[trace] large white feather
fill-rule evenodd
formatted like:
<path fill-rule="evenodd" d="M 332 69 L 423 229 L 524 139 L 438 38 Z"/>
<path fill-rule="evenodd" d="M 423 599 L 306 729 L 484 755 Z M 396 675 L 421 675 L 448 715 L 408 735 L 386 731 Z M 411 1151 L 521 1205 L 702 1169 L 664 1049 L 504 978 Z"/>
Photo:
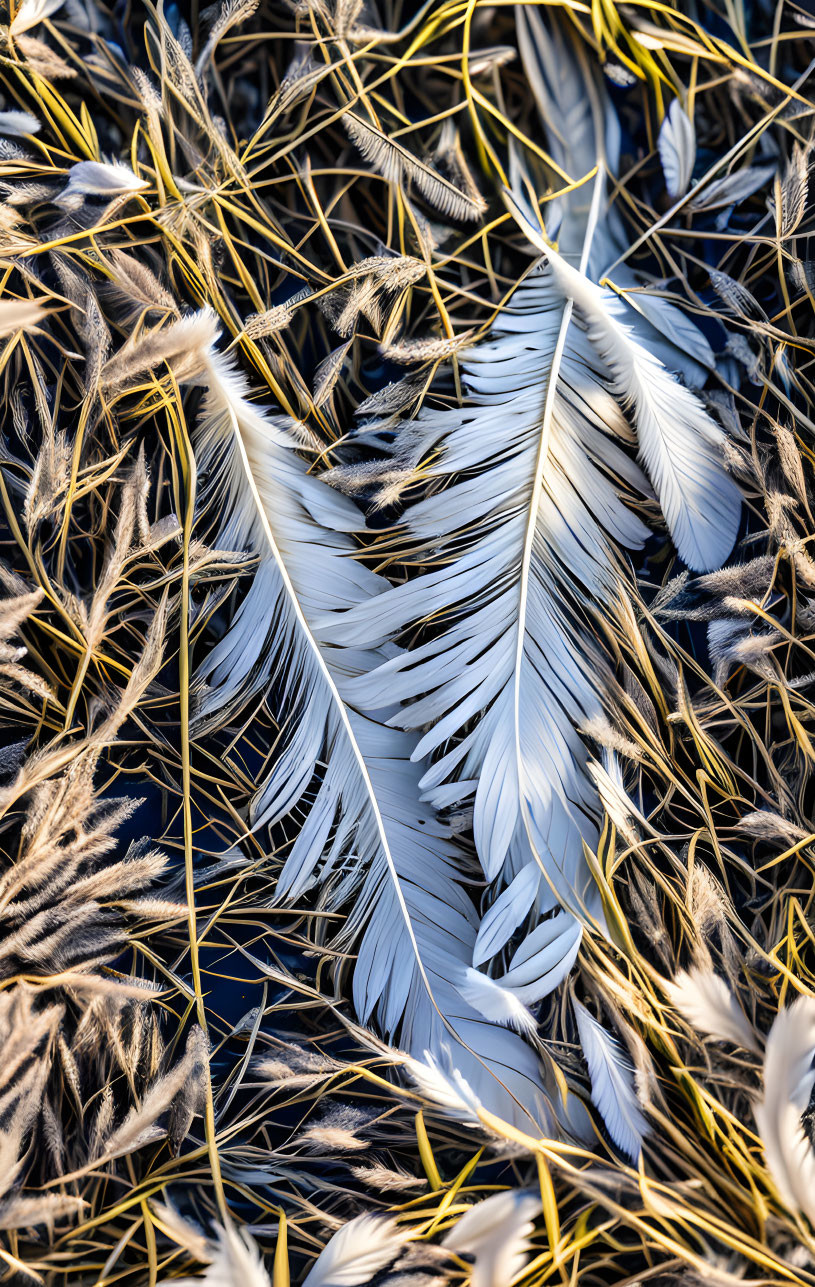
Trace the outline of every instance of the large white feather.
<path fill-rule="evenodd" d="M 603 665 L 593 640 L 593 614 L 613 615 L 621 565 L 618 550 L 641 547 L 649 532 L 620 495 L 651 494 L 645 476 L 614 440 L 633 438 L 620 403 L 636 409 L 641 457 L 653 477 L 681 554 L 696 568 L 721 562 L 732 545 L 740 511 L 739 493 L 721 463 L 722 435 L 694 396 L 637 340 L 632 327 L 651 325 L 630 308 L 621 322 L 612 292 L 603 292 L 588 276 L 605 185 L 597 181 L 592 218 L 583 189 L 565 229 L 575 260 L 574 227 L 584 235 L 579 269 L 549 250 L 536 219 L 517 211 L 531 238 L 550 257 L 548 269 L 527 279 L 496 322 L 490 339 L 459 356 L 468 396 L 463 409 L 422 412 L 404 428 L 394 450 L 406 461 L 433 458 L 423 475 L 448 484 L 415 503 L 404 516 L 413 564 L 433 551 L 432 569 L 358 606 L 327 626 L 333 641 L 352 647 L 376 647 L 408 628 L 429 627 L 417 646 L 352 681 L 347 692 L 364 709 L 375 710 L 396 699 L 404 706 L 392 722 L 422 735 L 415 755 L 434 759 L 421 781 L 428 798 L 441 807 L 472 800 L 476 845 L 487 878 L 508 883 L 527 872 L 486 925 L 478 944 L 478 963 L 503 946 L 531 907 L 536 918 L 559 902 L 578 916 L 601 918 L 599 899 L 583 857 L 583 841 L 594 845 L 599 804 L 578 729 L 600 715 L 603 705 Z M 533 13 L 518 17 L 527 64 L 537 56 L 530 78 L 559 140 L 558 162 L 565 167 L 572 139 L 578 172 L 599 155 L 591 90 L 582 89 L 563 47 L 547 48 L 545 31 Z M 589 324 L 588 333 L 572 319 L 573 304 Z M 531 898 L 532 862 L 543 877 Z"/>
<path fill-rule="evenodd" d="M 494 1195 L 472 1206 L 456 1223 L 443 1240 L 443 1245 L 453 1252 L 469 1256 L 474 1259 L 469 1287 L 507 1287 L 526 1265 L 531 1247 L 528 1236 L 534 1231 L 534 1220 L 541 1211 L 540 1196 L 520 1190 L 509 1190 Z"/>
<path fill-rule="evenodd" d="M 618 1042 L 590 1013 L 582 1004 L 574 1000 L 573 1005 L 579 1034 L 591 1080 L 591 1099 L 601 1116 L 612 1139 L 619 1149 L 634 1161 L 638 1158 L 644 1137 L 648 1132 L 648 1124 L 640 1107 L 636 1092 L 634 1070 Z"/>
<path fill-rule="evenodd" d="M 473 797 L 476 844 L 487 878 L 525 876 L 492 920 L 479 943 L 479 960 L 503 945 L 534 902 L 536 917 L 562 903 L 574 911 L 600 917 L 599 900 L 583 856 L 583 841 L 596 842 L 597 799 L 587 775 L 587 754 L 577 728 L 600 714 L 602 663 L 589 631 L 589 602 L 612 606 L 617 574 L 616 544 L 641 545 L 648 530 L 624 504 L 608 474 L 615 473 L 630 487 L 647 487 L 638 469 L 613 441 L 607 425 L 626 432 L 619 411 L 603 386 L 585 334 L 569 325 L 571 311 L 548 273 L 530 280 L 495 327 L 492 339 L 463 355 L 462 365 L 470 396 L 462 410 L 422 412 L 409 428 L 424 452 L 437 451 L 430 476 L 453 484 L 409 508 L 404 520 L 417 553 L 434 548 L 433 569 L 325 623 L 333 641 L 352 647 L 375 647 L 408 626 L 441 620 L 446 624 L 409 653 L 400 653 L 348 685 L 349 696 L 368 711 L 398 699 L 404 707 L 391 722 L 422 734 L 416 757 L 435 756 L 421 783 L 431 801 L 449 806 Z M 574 938 L 561 914 L 563 945 L 571 949 Z"/>
<path fill-rule="evenodd" d="M 261 412 L 248 401 L 242 379 L 212 347 L 205 358 L 205 398 L 195 443 L 201 473 L 208 476 L 207 497 L 222 523 L 216 542 L 222 547 L 255 549 L 262 557 L 260 570 L 229 631 L 200 670 L 202 729 L 224 701 L 229 707 L 242 693 L 271 685 L 271 704 L 280 706 L 283 729 L 272 768 L 252 803 L 253 825 L 283 821 L 296 811 L 297 833 L 278 881 L 278 897 L 292 900 L 312 890 L 324 911 L 348 912 L 336 948 L 358 953 L 353 978 L 354 1006 L 363 1024 L 375 1020 L 382 1031 L 419 1059 L 427 1048 L 440 1057 L 452 1046 L 456 1064 L 486 1108 L 528 1130 L 553 1127 L 536 1056 L 520 1037 L 485 1019 L 461 991 L 474 950 L 478 919 L 463 883 L 462 857 L 447 828 L 420 799 L 421 765 L 412 761 L 415 738 L 360 714 L 344 699 L 362 669 L 382 657 L 322 644 L 314 621 L 374 597 L 384 583 L 357 560 L 347 530 L 359 526 L 360 515 L 352 503 L 309 474 L 297 452 L 295 426 Z"/>
<path fill-rule="evenodd" d="M 648 483 L 612 438 L 628 434 L 621 410 L 606 389 L 610 371 L 584 331 L 571 323 L 571 299 L 586 307 L 583 290 L 599 291 L 586 277 L 557 260 L 558 272 L 531 278 L 516 295 L 512 310 L 499 318 L 490 341 L 466 352 L 460 358 L 470 398 L 461 410 L 423 412 L 409 427 L 411 451 L 437 452 L 428 474 L 452 484 L 413 505 L 404 518 L 417 557 L 433 548 L 434 568 L 327 623 L 333 641 L 357 648 L 376 647 L 405 628 L 444 621 L 426 640 L 349 683 L 348 694 L 364 709 L 375 710 L 396 699 L 404 706 L 392 722 L 422 734 L 415 755 L 435 757 L 421 782 L 430 800 L 448 806 L 474 797 L 474 831 L 486 877 L 515 878 L 533 862 L 545 877 L 530 899 L 526 880 L 517 886 L 479 943 L 479 960 L 486 960 L 485 942 L 501 947 L 533 902 L 538 916 L 559 901 L 573 912 L 600 917 L 599 901 L 583 857 L 583 841 L 596 842 L 597 795 L 587 773 L 587 754 L 577 730 L 602 713 L 602 665 L 591 635 L 592 612 L 613 613 L 620 566 L 617 548 L 641 546 L 648 531 L 621 499 L 619 488 L 648 494 Z M 686 559 L 692 542 L 706 550 L 696 564 L 708 566 L 727 553 L 738 514 L 738 495 L 711 450 L 718 431 L 706 420 L 705 438 L 693 464 L 674 461 L 670 486 L 653 470 L 670 502 Z M 655 361 L 647 379 L 668 381 L 662 395 L 703 415 L 698 402 Z M 651 363 L 650 356 L 626 338 L 639 363 Z M 655 430 L 652 416 L 645 434 L 662 432 L 662 411 Z M 623 325 L 608 317 L 608 326 L 623 336 Z M 709 491 L 693 490 L 699 474 Z"/>
<path fill-rule="evenodd" d="M 499 897 L 477 941 L 477 964 L 503 950 L 522 923 L 531 931 L 507 969 L 492 982 L 514 993 L 514 1002 L 468 975 L 467 996 L 487 1017 L 522 1022 L 516 1003 L 531 1006 L 561 981 L 574 959 L 584 918 L 602 925 L 601 901 L 584 856 L 584 844 L 595 845 L 600 804 L 579 730 L 601 717 L 604 705 L 604 663 L 597 643 L 597 615 L 613 617 L 624 564 L 620 552 L 640 547 L 650 533 L 627 501 L 652 494 L 647 478 L 623 447 L 637 444 L 681 553 L 694 568 L 710 568 L 725 558 L 736 535 L 741 500 L 721 461 L 723 436 L 697 399 L 638 338 L 653 335 L 665 355 L 675 351 L 672 340 L 660 340 L 652 323 L 663 315 L 656 305 L 647 319 L 591 280 L 602 250 L 616 241 L 612 216 L 601 217 L 605 196 L 603 157 L 619 145 L 612 130 L 598 143 L 597 106 L 561 47 L 538 46 L 548 38 L 536 16 L 519 16 L 527 64 L 535 51 L 538 75 L 531 78 L 548 125 L 559 141 L 558 161 L 575 176 L 601 162 L 590 205 L 585 184 L 567 205 L 561 232 L 569 260 L 549 250 L 535 212 L 515 204 L 520 223 L 549 260 L 543 272 L 531 273 L 499 316 L 488 340 L 459 354 L 466 395 L 462 408 L 422 411 L 398 432 L 393 452 L 405 467 L 422 462 L 421 475 L 434 485 L 404 513 L 406 560 L 429 569 L 321 624 L 333 644 L 373 650 L 409 631 L 416 644 L 348 682 L 345 694 L 362 709 L 374 712 L 397 700 L 402 706 L 390 723 L 421 736 L 413 755 L 433 760 L 420 785 L 437 808 L 472 804 L 476 846 L 485 874 Z M 688 329 L 671 320 L 667 329 L 677 338 Z M 633 410 L 636 435 L 624 414 Z"/>
<path fill-rule="evenodd" d="M 815 1225 L 815 1150 L 802 1124 L 802 1115 L 809 1106 L 815 1082 L 815 997 L 799 997 L 776 1017 L 766 1041 L 763 1075 L 764 1098 L 755 1108 L 755 1118 L 770 1173 L 780 1197 L 791 1210 L 802 1212 Z"/>

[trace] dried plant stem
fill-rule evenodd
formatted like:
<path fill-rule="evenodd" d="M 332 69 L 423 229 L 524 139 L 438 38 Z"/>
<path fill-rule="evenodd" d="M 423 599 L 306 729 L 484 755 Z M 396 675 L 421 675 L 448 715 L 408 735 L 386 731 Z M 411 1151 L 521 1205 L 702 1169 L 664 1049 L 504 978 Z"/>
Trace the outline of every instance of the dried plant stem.
<path fill-rule="evenodd" d="M 183 559 L 179 635 L 179 694 L 185 877 L 190 955 L 198 1023 L 206 1034 L 207 1024 L 199 959 L 193 861 L 193 827 L 191 805 L 190 720 L 190 643 L 189 638 L 190 544 L 195 512 L 196 472 L 193 450 L 183 415 L 180 393 L 176 384 L 172 404 L 168 406 L 180 470 L 180 478 L 176 478 L 176 492 L 182 502 L 183 519 L 182 524 Z M 225 1222 L 230 1218 L 224 1190 L 217 1144 L 214 1105 L 210 1073 L 207 1065 L 205 1076 L 205 1129 L 214 1189 L 220 1215 Z M 177 467 L 174 459 L 174 473 Z"/>

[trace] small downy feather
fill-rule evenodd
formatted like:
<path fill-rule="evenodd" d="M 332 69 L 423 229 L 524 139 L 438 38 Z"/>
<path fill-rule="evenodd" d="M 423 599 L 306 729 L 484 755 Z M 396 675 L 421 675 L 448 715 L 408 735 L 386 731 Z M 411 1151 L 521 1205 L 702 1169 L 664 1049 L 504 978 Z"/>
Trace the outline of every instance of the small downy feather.
<path fill-rule="evenodd" d="M 245 21 L 254 13 L 258 6 L 259 0 L 225 0 L 212 27 L 206 42 L 196 62 L 195 69 L 197 77 L 201 77 L 218 44 L 231 28 L 240 23 Z"/>
<path fill-rule="evenodd" d="M 794 233 L 802 221 L 807 209 L 811 155 L 811 150 L 796 143 L 793 148 L 783 180 L 777 183 L 776 194 L 777 209 L 776 214 L 780 237 L 786 239 Z"/>
<path fill-rule="evenodd" d="M 140 191 L 150 186 L 148 182 L 139 178 L 128 166 L 120 163 L 106 163 L 91 161 L 82 161 L 71 166 L 68 172 L 68 183 L 59 198 L 61 202 L 65 200 L 83 196 L 102 196 L 106 197 Z"/>
<path fill-rule="evenodd" d="M 534 1230 L 534 1221 L 541 1211 L 541 1199 L 533 1193 L 520 1190 L 510 1190 L 494 1195 L 476 1204 L 462 1216 L 444 1238 L 442 1245 L 452 1252 L 474 1258 L 469 1287 L 507 1287 L 526 1265 L 532 1245 L 528 1239 Z"/>
<path fill-rule="evenodd" d="M 407 1233 L 398 1227 L 395 1220 L 364 1214 L 353 1219 L 337 1231 L 322 1251 L 304 1280 L 302 1287 L 361 1287 L 395 1260 L 405 1243 Z"/>
<path fill-rule="evenodd" d="M 397 185 L 411 181 L 431 205 L 447 217 L 464 220 L 477 220 L 487 207 L 481 196 L 463 192 L 432 167 L 421 161 L 399 142 L 390 138 L 373 125 L 362 120 L 352 112 L 346 112 L 341 119 L 350 137 L 362 154 L 386 180 Z"/>
<path fill-rule="evenodd" d="M 171 1280 L 174 1287 L 271 1287 L 271 1280 L 264 1266 L 261 1253 L 248 1231 L 238 1229 L 231 1224 L 224 1226 L 215 1224 L 216 1242 L 209 1245 L 208 1251 L 211 1261 L 202 1277 L 165 1280 L 160 1287 L 168 1287 Z"/>
<path fill-rule="evenodd" d="M 442 1111 L 444 1115 L 474 1128 L 481 1127 L 479 1112 L 481 1103 L 470 1085 L 449 1057 L 443 1061 L 430 1051 L 425 1049 L 422 1059 L 404 1056 L 400 1065 L 407 1076 L 423 1096 Z"/>
<path fill-rule="evenodd" d="M 658 147 L 668 193 L 675 198 L 681 197 L 687 192 L 693 172 L 696 153 L 695 129 L 693 124 L 678 99 L 674 99 L 661 127 L 658 139 Z"/>
<path fill-rule="evenodd" d="M 640 1153 L 643 1139 L 648 1132 L 648 1123 L 641 1110 L 636 1092 L 634 1068 L 624 1053 L 620 1044 L 584 1006 L 574 998 L 573 1005 L 579 1034 L 591 1081 L 591 1098 L 615 1144 L 631 1161 L 636 1161 Z"/>
<path fill-rule="evenodd" d="M 349 339 L 329 353 L 318 365 L 314 374 L 313 391 L 313 401 L 315 407 L 320 408 L 329 402 L 341 373 L 343 365 L 354 340 Z"/>
<path fill-rule="evenodd" d="M 21 137 L 30 136 L 38 133 L 41 127 L 39 122 L 33 115 L 24 111 L 13 110 L 0 112 L 0 134 L 8 136 Z"/>
<path fill-rule="evenodd" d="M 801 996 L 777 1016 L 766 1039 L 763 1075 L 764 1097 L 755 1107 L 755 1118 L 769 1170 L 778 1193 L 787 1207 L 803 1213 L 815 1225 L 815 1150 L 802 1124 L 802 1116 L 809 1106 L 815 1081 L 815 997 Z"/>
<path fill-rule="evenodd" d="M 458 989 L 462 996 L 478 1011 L 493 1022 L 515 1029 L 519 1032 L 533 1034 L 537 1028 L 537 1021 L 515 991 L 505 987 L 487 975 L 469 966 L 464 972 L 463 978 L 457 982 Z"/>
<path fill-rule="evenodd" d="M 757 1036 L 725 981 L 711 969 L 693 965 L 690 970 L 678 973 L 673 981 L 665 984 L 665 989 L 675 1007 L 691 1026 L 703 1033 L 718 1040 L 730 1042 L 742 1048 L 756 1052 L 760 1049 Z"/>

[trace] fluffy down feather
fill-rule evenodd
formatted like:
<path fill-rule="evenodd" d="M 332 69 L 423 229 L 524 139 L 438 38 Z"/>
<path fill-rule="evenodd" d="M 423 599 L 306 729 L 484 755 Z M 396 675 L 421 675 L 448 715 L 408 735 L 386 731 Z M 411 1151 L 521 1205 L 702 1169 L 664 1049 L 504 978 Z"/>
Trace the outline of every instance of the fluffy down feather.
<path fill-rule="evenodd" d="M 171 1280 L 176 1287 L 271 1287 L 271 1280 L 264 1266 L 260 1251 L 249 1233 L 245 1230 L 239 1230 L 230 1224 L 225 1226 L 215 1225 L 216 1241 L 210 1252 L 212 1258 L 202 1277 Z"/>
<path fill-rule="evenodd" d="M 726 982 L 711 970 L 695 966 L 688 971 L 680 971 L 672 982 L 665 985 L 665 989 L 675 1007 L 694 1028 L 718 1040 L 727 1041 L 746 1049 L 758 1052 L 760 1048 L 756 1035 Z"/>

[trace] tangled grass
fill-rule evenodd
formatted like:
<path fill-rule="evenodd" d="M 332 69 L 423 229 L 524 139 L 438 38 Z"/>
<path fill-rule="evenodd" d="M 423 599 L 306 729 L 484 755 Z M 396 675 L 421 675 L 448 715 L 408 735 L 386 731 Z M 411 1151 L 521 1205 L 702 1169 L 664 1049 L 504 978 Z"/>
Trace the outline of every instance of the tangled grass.
<path fill-rule="evenodd" d="M 523 7 L 445 0 L 404 12 L 400 4 L 228 2 L 219 10 L 24 0 L 1 31 L 0 256 L 3 405 L 0 691 L 3 713 L 0 899 L 0 1254 L 8 1280 L 64 1284 L 228 1283 L 537 1286 L 546 1283 L 815 1282 L 813 807 L 814 622 L 812 352 L 815 342 L 810 190 L 815 26 L 804 5 L 597 0 L 528 6 L 611 101 L 622 126 L 622 166 L 609 185 L 626 244 L 605 278 L 635 305 L 650 292 L 675 301 L 709 339 L 715 360 L 703 395 L 728 433 L 727 466 L 745 498 L 739 540 L 725 567 L 696 576 L 680 562 L 652 497 L 630 501 L 655 532 L 616 584 L 613 608 L 590 617 L 606 692 L 604 715 L 585 728 L 604 813 L 585 855 L 601 904 L 567 979 L 536 1006 L 531 1042 L 551 1101 L 568 1106 L 560 1131 L 520 1129 L 403 1049 L 384 1023 L 360 1023 L 353 1001 L 353 899 L 321 900 L 306 883 L 286 900 L 279 882 L 308 814 L 304 803 L 254 825 L 249 811 L 298 715 L 282 682 L 218 649 L 256 581 L 258 549 L 223 528 L 228 460 L 199 436 L 212 406 L 212 364 L 228 354 L 257 404 L 297 423 L 294 459 L 365 509 L 368 525 L 347 538 L 357 565 L 408 586 L 422 569 L 399 524 L 412 500 L 441 492 L 432 449 L 408 468 L 387 446 L 398 422 L 456 407 L 467 394 L 466 353 L 489 334 L 537 257 L 500 195 L 520 174 L 546 225 L 550 203 L 591 192 L 598 170 L 568 174 L 557 161 L 557 121 L 541 122 L 517 32 Z M 466 809 L 454 819 L 474 907 L 485 892 Z M 413 622 L 405 646 L 429 637 Z M 229 700 L 209 702 L 217 678 Z"/>

